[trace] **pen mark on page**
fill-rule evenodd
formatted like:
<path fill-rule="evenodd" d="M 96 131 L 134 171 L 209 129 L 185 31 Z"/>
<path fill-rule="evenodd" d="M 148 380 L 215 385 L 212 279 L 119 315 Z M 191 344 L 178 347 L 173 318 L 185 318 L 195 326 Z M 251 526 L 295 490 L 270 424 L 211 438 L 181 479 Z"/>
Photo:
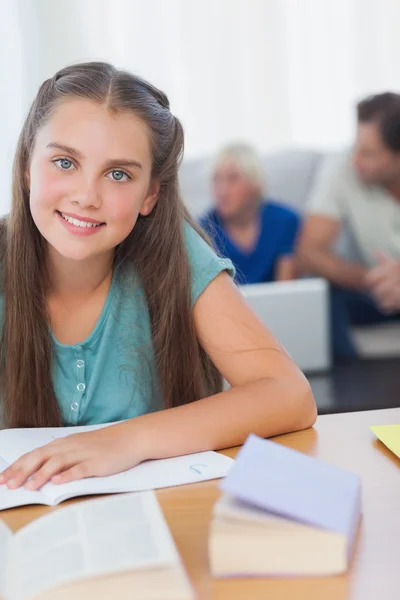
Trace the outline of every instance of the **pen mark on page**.
<path fill-rule="evenodd" d="M 72 434 L 68 433 L 64 435 L 60 434 L 62 435 L 51 435 L 51 439 L 54 441 L 58 439 L 61 439 L 69 436 L 70 435 Z"/>
<path fill-rule="evenodd" d="M 202 475 L 203 473 L 203 469 L 207 468 L 208 465 L 204 464 L 194 464 L 189 467 L 189 470 L 199 475 Z"/>

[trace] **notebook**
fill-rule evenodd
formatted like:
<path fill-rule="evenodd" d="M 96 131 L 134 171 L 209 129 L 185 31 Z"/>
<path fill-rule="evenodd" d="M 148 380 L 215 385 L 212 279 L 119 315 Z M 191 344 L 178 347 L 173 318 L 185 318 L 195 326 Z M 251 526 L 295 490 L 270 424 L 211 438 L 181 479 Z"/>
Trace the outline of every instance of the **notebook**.
<path fill-rule="evenodd" d="M 50 512 L 25 526 L 14 534 L 0 519 L 0 594 L 4 600 L 25 600 L 32 598 L 36 600 L 80 600 L 91 598 L 98 600 L 138 598 L 142 600 L 187 600 L 195 598 L 154 492 L 143 492 L 81 502 Z"/>
<path fill-rule="evenodd" d="M 400 458 L 400 424 L 389 424 L 391 425 L 374 426 L 370 427 L 370 428 L 380 441 L 386 445 L 396 456 Z"/>
<path fill-rule="evenodd" d="M 210 562 L 214 576 L 273 576 L 334 575 L 346 571 L 351 557 L 361 512 L 361 483 L 357 475 L 273 442 L 250 435 L 237 457 L 236 461 L 225 480 L 221 483 L 222 497 L 215 505 L 209 539 Z"/>
<path fill-rule="evenodd" d="M 106 477 L 95 477 L 58 485 L 47 483 L 38 491 L 31 491 L 20 488 L 11 491 L 4 485 L 0 485 L 0 510 L 23 505 L 35 504 L 56 505 L 65 500 L 78 496 L 149 490 L 199 482 L 224 477 L 234 462 L 231 458 L 212 451 L 208 451 L 172 458 L 148 461 L 124 472 Z M 98 425 L 57 428 L 10 429 L 0 430 L 0 472 L 22 455 L 57 438 L 80 432 L 94 430 L 108 425 Z"/>

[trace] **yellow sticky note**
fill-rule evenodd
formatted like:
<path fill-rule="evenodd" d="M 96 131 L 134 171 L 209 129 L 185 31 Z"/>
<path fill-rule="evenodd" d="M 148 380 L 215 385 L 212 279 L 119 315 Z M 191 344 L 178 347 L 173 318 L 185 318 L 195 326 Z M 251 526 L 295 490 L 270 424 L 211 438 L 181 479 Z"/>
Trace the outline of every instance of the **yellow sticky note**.
<path fill-rule="evenodd" d="M 400 424 L 389 424 L 391 425 L 375 426 L 369 427 L 379 439 L 395 454 L 400 458 Z"/>

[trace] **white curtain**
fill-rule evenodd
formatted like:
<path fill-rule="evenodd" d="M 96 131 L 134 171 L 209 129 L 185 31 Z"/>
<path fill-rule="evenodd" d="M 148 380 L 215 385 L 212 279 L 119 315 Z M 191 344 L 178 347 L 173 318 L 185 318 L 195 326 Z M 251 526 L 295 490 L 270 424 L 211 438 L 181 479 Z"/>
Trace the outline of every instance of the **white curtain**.
<path fill-rule="evenodd" d="M 400 91 L 400 37 L 397 30 L 400 22 L 400 0 L 111 0 L 0 0 L 0 76 L 1 86 L 0 105 L 3 123 L 0 139 L 0 213 L 6 212 L 9 206 L 9 194 L 11 159 L 21 122 L 39 83 L 65 64 L 82 60 L 105 59 L 136 72 L 162 88 L 169 95 L 173 111 L 183 120 L 186 133 L 186 158 L 212 154 L 220 145 L 232 140 L 247 140 L 264 152 L 290 147 L 334 148 L 350 142 L 354 126 L 354 103 L 363 95 L 386 89 Z"/>

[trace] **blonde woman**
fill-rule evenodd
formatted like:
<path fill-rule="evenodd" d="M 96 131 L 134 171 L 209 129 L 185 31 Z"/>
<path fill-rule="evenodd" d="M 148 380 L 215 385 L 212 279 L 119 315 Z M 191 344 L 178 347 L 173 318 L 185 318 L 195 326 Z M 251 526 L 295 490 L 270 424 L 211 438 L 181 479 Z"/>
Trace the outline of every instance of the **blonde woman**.
<path fill-rule="evenodd" d="M 259 157 L 251 147 L 243 144 L 228 146 L 219 153 L 214 163 L 212 181 L 213 195 L 215 199 L 215 207 L 201 221 L 201 225 L 211 238 L 220 254 L 231 259 L 236 268 L 236 280 L 243 284 L 261 283 L 276 280 L 289 280 L 295 277 L 293 253 L 300 222 L 298 215 L 288 207 L 273 200 L 265 197 L 262 169 Z"/>

